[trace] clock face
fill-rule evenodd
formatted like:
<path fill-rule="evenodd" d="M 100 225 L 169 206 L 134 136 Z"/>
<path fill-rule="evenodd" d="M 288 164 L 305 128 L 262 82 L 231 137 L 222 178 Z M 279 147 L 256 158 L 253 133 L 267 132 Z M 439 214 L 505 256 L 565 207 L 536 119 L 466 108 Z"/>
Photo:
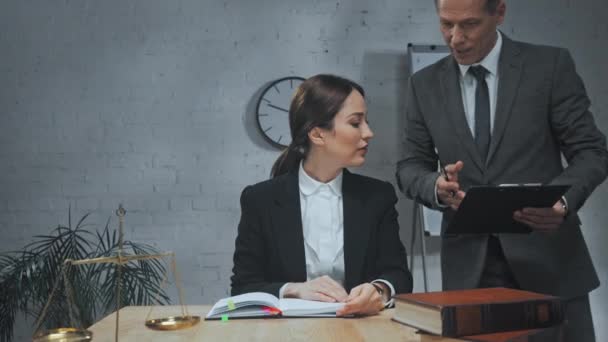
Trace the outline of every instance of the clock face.
<path fill-rule="evenodd" d="M 259 128 L 263 135 L 269 142 L 278 147 L 286 147 L 290 144 L 291 140 L 289 125 L 289 108 L 292 97 L 298 87 L 304 80 L 304 78 L 298 77 L 286 77 L 272 82 L 270 85 L 263 90 L 258 101 L 256 113 Z"/>

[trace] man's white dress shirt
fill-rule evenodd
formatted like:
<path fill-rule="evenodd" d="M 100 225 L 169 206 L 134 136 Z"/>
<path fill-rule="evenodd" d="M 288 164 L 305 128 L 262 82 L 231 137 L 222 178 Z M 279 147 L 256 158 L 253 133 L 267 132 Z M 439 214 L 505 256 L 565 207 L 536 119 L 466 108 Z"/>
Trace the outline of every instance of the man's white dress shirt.
<path fill-rule="evenodd" d="M 502 40 L 501 33 L 497 30 L 497 39 L 495 44 L 491 51 L 480 62 L 469 65 L 463 65 L 459 64 L 460 76 L 460 83 L 464 110 L 467 123 L 474 138 L 475 136 L 475 94 L 477 85 L 477 81 L 474 76 L 467 72 L 472 65 L 473 66 L 481 65 L 488 71 L 485 77 L 488 88 L 489 99 L 490 103 L 490 132 L 492 133 L 494 126 L 497 94 L 498 82 L 499 78 L 498 71 L 498 65 L 500 54 L 502 47 Z"/>

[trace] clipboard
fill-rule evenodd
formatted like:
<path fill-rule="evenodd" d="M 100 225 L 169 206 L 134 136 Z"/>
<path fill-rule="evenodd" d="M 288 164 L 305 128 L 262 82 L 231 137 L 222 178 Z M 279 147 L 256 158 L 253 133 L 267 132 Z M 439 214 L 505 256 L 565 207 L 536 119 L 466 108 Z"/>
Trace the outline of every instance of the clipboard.
<path fill-rule="evenodd" d="M 502 233 L 531 233 L 531 228 L 514 220 L 512 216 L 514 211 L 527 207 L 552 207 L 570 187 L 570 185 L 511 184 L 505 184 L 498 186 L 475 186 L 469 189 L 446 229 L 444 234 L 479 234 Z"/>

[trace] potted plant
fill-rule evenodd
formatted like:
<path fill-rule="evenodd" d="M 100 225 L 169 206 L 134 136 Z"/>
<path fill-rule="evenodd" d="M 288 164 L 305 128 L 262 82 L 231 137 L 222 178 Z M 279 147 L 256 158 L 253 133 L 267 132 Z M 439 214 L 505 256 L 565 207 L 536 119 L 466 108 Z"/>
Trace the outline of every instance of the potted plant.
<path fill-rule="evenodd" d="M 0 254 L 0 342 L 8 342 L 12 340 L 15 320 L 20 313 L 37 321 L 43 315 L 42 328 L 52 328 L 73 325 L 75 321 L 83 328 L 90 326 L 100 317 L 116 310 L 116 283 L 121 279 L 120 303 L 124 306 L 165 304 L 169 303 L 169 298 L 161 285 L 166 274 L 165 264 L 160 259 L 150 259 L 133 261 L 122 265 L 120 275 L 114 263 L 101 263 L 64 267 L 65 260 L 70 259 L 75 260 L 114 256 L 118 253 L 119 238 L 117 229 L 110 228 L 110 217 L 102 231 L 94 230 L 92 225 L 86 223 L 89 214 L 85 215 L 73 226 L 70 209 L 68 213 L 68 224 L 58 226 L 47 235 L 34 236 L 34 241 L 19 250 Z M 151 245 L 129 241 L 123 241 L 122 256 L 158 254 L 158 250 Z M 53 299 L 45 309 L 52 292 Z"/>

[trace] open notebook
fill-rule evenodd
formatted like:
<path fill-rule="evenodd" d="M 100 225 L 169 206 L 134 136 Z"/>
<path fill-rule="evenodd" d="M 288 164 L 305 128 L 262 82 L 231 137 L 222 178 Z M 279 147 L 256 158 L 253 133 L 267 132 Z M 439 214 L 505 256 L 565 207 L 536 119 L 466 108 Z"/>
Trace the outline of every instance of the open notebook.
<path fill-rule="evenodd" d="M 253 292 L 221 299 L 215 304 L 207 315 L 205 319 L 240 318 L 271 317 L 275 316 L 292 317 L 336 317 L 336 311 L 343 307 L 345 303 L 331 303 L 288 298 L 279 299 L 271 294 L 260 292 Z"/>

